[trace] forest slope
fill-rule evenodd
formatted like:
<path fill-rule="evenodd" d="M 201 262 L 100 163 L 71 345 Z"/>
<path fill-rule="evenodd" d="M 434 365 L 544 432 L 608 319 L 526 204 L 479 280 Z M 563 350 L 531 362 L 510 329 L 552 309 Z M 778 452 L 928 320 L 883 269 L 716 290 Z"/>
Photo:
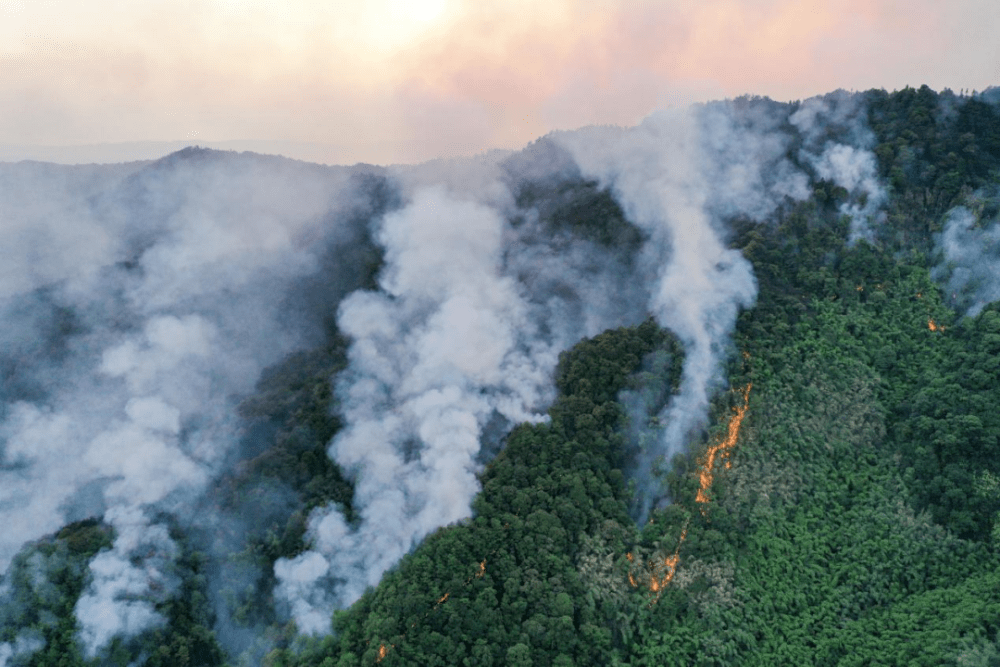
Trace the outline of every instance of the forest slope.
<path fill-rule="evenodd" d="M 722 350 L 725 379 L 714 384 L 706 419 L 690 435 L 687 447 L 665 458 L 647 453 L 669 431 L 668 408 L 681 392 L 693 346 L 651 318 L 591 334 L 559 355 L 546 415 L 513 426 L 494 415 L 483 429 L 471 515 L 431 531 L 348 606 L 320 619 L 327 633 L 301 634 L 282 563 L 304 563 L 318 548 L 317 517 L 331 507 L 354 532 L 365 522 L 362 474 L 327 456 L 331 441 L 349 428 L 348 385 L 359 353 L 321 296 L 350 273 L 349 288 L 374 292 L 394 259 L 379 248 L 385 239 L 356 223 L 349 240 L 330 248 L 358 248 L 347 269 L 325 254 L 328 272 L 308 282 L 289 308 L 312 311 L 312 344 L 271 362 L 240 401 L 241 440 L 195 508 L 207 516 L 244 518 L 203 524 L 162 508 L 156 519 L 175 550 L 164 595 L 154 601 L 162 622 L 135 634 L 115 635 L 97 655 L 84 650 L 75 609 L 94 576 L 87 563 L 112 551 L 121 530 L 95 516 L 25 545 L 12 560 L 0 589 L 0 665 L 312 665 L 320 667 L 471 665 L 555 666 L 588 665 L 991 665 L 1000 662 L 1000 285 L 1000 112 L 992 102 L 924 88 L 832 95 L 827 103 L 859 110 L 860 119 L 795 134 L 778 157 L 810 173 L 761 220 L 727 201 L 712 203 L 727 226 L 726 246 L 752 265 L 757 291 L 754 306 L 741 308 Z M 507 162 L 511 174 L 548 159 L 544 173 L 513 181 L 516 243 L 543 250 L 601 248 L 605 264 L 585 264 L 582 275 L 618 276 L 640 265 L 649 235 L 619 191 L 560 166 L 561 154 L 543 140 Z M 727 102 L 741 122 L 785 128 L 799 107 L 758 98 Z M 856 156 L 860 177 L 850 183 L 811 148 L 863 134 Z M 376 169 L 355 176 L 373 196 L 363 215 L 384 216 L 400 205 Z M 9 394 L 26 401 L 30 387 L 12 361 L 0 355 Z M 545 282 L 544 271 L 524 264 L 525 285 Z M 311 613 L 329 601 L 302 595 Z M 653 508 L 640 526 L 644 497 Z"/>

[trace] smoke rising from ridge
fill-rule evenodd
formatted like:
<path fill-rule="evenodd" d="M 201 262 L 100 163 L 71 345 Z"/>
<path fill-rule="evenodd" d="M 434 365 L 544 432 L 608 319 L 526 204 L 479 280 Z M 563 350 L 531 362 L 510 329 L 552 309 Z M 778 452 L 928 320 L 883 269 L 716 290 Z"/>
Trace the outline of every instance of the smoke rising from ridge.
<path fill-rule="evenodd" d="M 330 632 L 330 613 L 353 602 L 430 532 L 470 516 L 478 473 L 515 422 L 540 422 L 555 395 L 553 377 L 560 353 L 610 327 L 639 324 L 650 315 L 677 335 L 685 350 L 680 391 L 671 398 L 653 390 L 664 428 L 647 435 L 633 475 L 638 483 L 637 516 L 643 521 L 662 492 L 652 464 L 681 450 L 704 424 L 711 394 L 724 384 L 723 366 L 738 311 L 753 306 L 757 288 L 751 266 L 728 242 L 731 219 L 765 221 L 783 207 L 808 198 L 817 179 L 831 180 L 848 190 L 858 221 L 851 238 L 872 218 L 879 196 L 861 119 L 846 102 L 808 101 L 797 107 L 763 100 L 737 100 L 653 114 L 635 128 L 593 128 L 552 134 L 519 152 L 387 170 L 327 168 L 255 156 L 188 150 L 152 163 L 99 167 L 0 164 L 0 242 L 15 258 L 0 269 L 0 520 L 0 572 L 24 546 L 72 521 L 95 516 L 117 529 L 114 544 L 92 558 L 77 609 L 83 651 L 99 658 L 113 636 L 129 637 L 165 623 L 155 606 L 177 593 L 179 545 L 166 528 L 218 535 L 217 524 L 244 525 L 206 502 L 205 491 L 240 459 L 245 426 L 234 410 L 269 365 L 327 340 L 332 324 L 349 340 L 348 367 L 332 379 L 342 428 L 329 444 L 329 455 L 354 483 L 353 523 L 336 506 L 317 507 L 308 520 L 307 551 L 274 564 L 278 610 L 308 633 Z M 243 546 L 228 537 L 206 537 L 217 557 Z M 35 645 L 29 639 L 0 645 L 11 656 Z M 374 287 L 368 278 L 379 257 L 383 260 Z"/>
<path fill-rule="evenodd" d="M 660 415 L 667 428 L 658 442 L 642 451 L 635 473 L 639 485 L 638 515 L 643 522 L 655 498 L 663 494 L 651 471 L 654 460 L 677 453 L 705 418 L 711 393 L 723 382 L 722 364 L 738 310 L 753 305 L 757 288 L 749 262 L 725 244 L 725 220 L 736 215 L 762 221 L 785 201 L 806 199 L 810 180 L 786 155 L 792 138 L 780 128 L 788 113 L 749 104 L 726 103 L 652 115 L 635 128 L 596 128 L 556 133 L 500 164 L 541 188 L 567 178 L 596 183 L 599 190 L 610 189 L 640 241 L 634 256 L 609 258 L 607 249 L 583 245 L 568 233 L 538 234 L 539 208 L 516 209 L 501 177 L 485 166 L 448 169 L 443 163 L 410 172 L 408 205 L 384 218 L 379 237 L 386 259 L 377 290 L 347 296 L 338 313 L 338 326 L 351 337 L 350 366 L 337 383 L 345 429 L 332 442 L 329 454 L 354 477 L 361 525 L 351 528 L 336 507 L 315 511 L 310 519 L 311 550 L 275 564 L 279 595 L 304 632 L 328 632 L 331 610 L 352 603 L 431 530 L 469 515 L 471 499 L 478 491 L 476 458 L 485 422 L 498 415 L 508 423 L 536 420 L 551 399 L 551 377 L 560 351 L 605 327 L 637 323 L 647 312 L 676 334 L 686 348 L 681 389 Z M 601 299 L 588 285 L 607 288 Z M 615 314 L 610 303 L 630 304 Z M 427 184 L 444 180 L 448 187 Z"/>
<path fill-rule="evenodd" d="M 637 127 L 624 133 L 614 130 L 599 131 L 601 136 L 562 135 L 583 172 L 612 188 L 628 216 L 649 237 L 642 250 L 642 264 L 653 279 L 648 308 L 659 324 L 673 331 L 686 348 L 680 390 L 664 409 L 660 420 L 667 425 L 659 440 L 642 451 L 637 467 L 639 523 L 644 523 L 656 495 L 662 493 L 652 476 L 653 462 L 660 457 L 668 459 L 681 450 L 693 430 L 701 425 L 706 415 L 711 391 L 722 382 L 721 365 L 738 309 L 752 306 L 756 295 L 756 283 L 750 265 L 737 251 L 725 248 L 719 216 L 737 214 L 762 220 L 787 197 L 802 198 L 806 195 L 805 179 L 784 157 L 785 141 L 767 127 L 759 127 L 760 118 L 740 116 L 739 109 L 723 104 L 672 112 L 661 112 L 650 116 Z M 781 177 L 769 183 L 765 168 Z"/>
<path fill-rule="evenodd" d="M 979 217 L 963 205 L 948 212 L 944 230 L 935 240 L 943 262 L 932 269 L 932 277 L 940 283 L 944 283 L 946 291 L 953 295 L 952 299 L 965 309 L 967 316 L 976 317 L 987 304 L 1000 300 L 1000 225 L 996 219 L 984 224 L 979 222 Z M 996 199 L 993 200 L 995 212 Z"/>
<path fill-rule="evenodd" d="M 470 192 L 462 185 L 468 173 L 438 174 L 449 187 L 410 181 L 410 201 L 402 210 L 385 215 L 377 237 L 386 254 L 378 292 L 355 292 L 342 302 L 338 315 L 339 328 L 354 340 L 349 352 L 350 366 L 336 384 L 346 428 L 331 443 L 330 454 L 355 480 L 355 506 L 362 524 L 354 530 L 334 507 L 315 512 L 309 521 L 313 550 L 275 564 L 279 595 L 285 599 L 301 630 L 316 633 L 328 631 L 331 609 L 350 604 L 429 532 L 470 515 L 470 501 L 478 491 L 480 437 L 487 422 L 498 418 L 507 424 L 542 421 L 539 411 L 553 399 L 552 377 L 559 353 L 583 337 L 623 323 L 609 303 L 615 295 L 576 290 L 574 284 L 611 285 L 622 267 L 589 259 L 598 252 L 591 244 L 563 239 L 575 252 L 545 253 L 545 247 L 560 241 L 538 236 L 537 221 L 526 221 L 516 230 L 508 220 L 512 204 L 497 172 Z M 474 194 L 490 203 L 470 199 Z"/>
<path fill-rule="evenodd" d="M 811 164 L 819 178 L 830 181 L 846 190 L 851 197 L 840 206 L 840 212 L 850 218 L 850 244 L 862 239 L 874 243 L 875 232 L 869 225 L 888 196 L 879 181 L 877 161 L 870 149 L 875 139 L 863 120 L 864 107 L 859 96 L 840 90 L 824 96 L 811 98 L 803 102 L 799 109 L 789 117 L 789 122 L 799 130 L 804 139 L 801 155 L 804 162 Z M 834 140 L 836 136 L 842 137 L 846 142 Z"/>
<path fill-rule="evenodd" d="M 2 243 L 13 259 L 13 269 L 0 276 L 0 311 L 4 315 L 0 423 L 0 571 L 5 570 L 20 546 L 77 519 L 100 515 L 118 530 L 113 549 L 95 556 L 77 610 L 85 653 L 93 657 L 116 635 L 129 636 L 162 622 L 153 605 L 171 592 L 169 565 L 177 551 L 162 525 L 149 522 L 149 506 L 188 522 L 191 503 L 231 457 L 239 434 L 234 402 L 252 389 L 262 368 L 297 348 L 320 340 L 320 323 L 291 313 L 286 296 L 293 283 L 318 271 L 320 251 L 339 235 L 335 217 L 365 199 L 348 173 L 259 158 L 242 158 L 191 150 L 152 163 L 112 168 L 57 168 L 50 165 L 5 165 Z"/>
<path fill-rule="evenodd" d="M 171 576 L 170 567 L 178 551 L 163 525 L 151 525 L 140 509 L 115 505 L 105 515 L 105 520 L 115 528 L 117 535 L 112 550 L 100 552 L 90 563 L 90 584 L 77 601 L 75 612 L 81 627 L 80 634 L 88 658 L 92 658 L 117 635 L 134 636 L 147 629 L 165 624 L 166 620 L 154 608 L 155 603 L 164 601 L 174 594 L 180 581 Z"/>

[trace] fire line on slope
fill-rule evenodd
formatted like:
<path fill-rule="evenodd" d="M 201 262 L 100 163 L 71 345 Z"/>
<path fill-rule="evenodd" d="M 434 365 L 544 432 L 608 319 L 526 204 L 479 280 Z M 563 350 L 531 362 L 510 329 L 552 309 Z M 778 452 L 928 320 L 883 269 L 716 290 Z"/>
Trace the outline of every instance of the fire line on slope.
<path fill-rule="evenodd" d="M 696 502 L 703 504 L 702 513 L 710 499 L 707 492 L 714 480 L 714 469 L 717 458 L 722 461 L 727 469 L 731 467 L 730 454 L 738 439 L 742 424 L 748 410 L 748 404 L 752 383 L 748 383 L 742 390 L 743 404 L 735 409 L 729 421 L 726 436 L 720 441 L 709 447 L 705 455 L 700 461 L 701 465 L 699 472 L 699 489 L 696 496 Z M 656 561 L 648 566 L 649 571 L 647 586 L 651 597 L 650 606 L 657 602 L 661 593 L 675 576 L 680 561 L 679 552 L 686 538 L 690 519 L 683 526 L 677 546 L 672 554 Z M 632 588 L 638 588 L 639 584 L 635 573 L 630 569 L 627 577 Z M 625 555 L 630 563 L 635 564 L 635 556 L 630 552 Z"/>

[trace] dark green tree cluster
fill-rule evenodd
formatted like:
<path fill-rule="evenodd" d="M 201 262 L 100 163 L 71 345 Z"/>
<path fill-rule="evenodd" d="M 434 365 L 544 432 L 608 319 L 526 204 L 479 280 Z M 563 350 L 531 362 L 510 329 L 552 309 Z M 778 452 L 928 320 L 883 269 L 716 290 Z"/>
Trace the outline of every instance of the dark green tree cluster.
<path fill-rule="evenodd" d="M 1000 164 L 1000 108 L 977 97 L 958 97 L 948 89 L 938 94 L 925 85 L 918 89 L 908 88 L 890 94 L 878 89 L 865 93 L 869 123 L 877 139 L 874 150 L 879 162 L 880 174 L 891 188 L 887 222 L 889 230 L 894 232 L 893 242 L 924 250 L 930 247 L 932 233 L 940 231 L 942 216 L 971 192 L 996 181 Z"/>
<path fill-rule="evenodd" d="M 503 449 L 481 474 L 483 489 L 473 505 L 474 518 L 462 525 L 443 528 L 429 537 L 349 610 L 335 615 L 335 635 L 297 656 L 279 651 L 270 656 L 271 664 L 336 665 L 343 667 L 380 663 L 387 665 L 562 665 L 609 664 L 629 633 L 612 632 L 614 625 L 628 622 L 622 614 L 627 594 L 625 547 L 634 531 L 626 511 L 627 497 L 623 474 L 622 409 L 615 399 L 645 355 L 659 349 L 679 356 L 679 345 L 650 321 L 638 327 L 607 332 L 562 355 L 557 376 L 560 397 L 550 410 L 550 423 L 515 427 Z"/>

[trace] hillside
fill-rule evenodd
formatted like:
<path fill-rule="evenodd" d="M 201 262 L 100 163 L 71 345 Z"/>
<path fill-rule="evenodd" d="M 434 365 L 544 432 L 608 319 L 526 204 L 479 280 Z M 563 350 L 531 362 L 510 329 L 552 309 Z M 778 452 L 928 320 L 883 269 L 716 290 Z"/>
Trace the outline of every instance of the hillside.
<path fill-rule="evenodd" d="M 993 89 L 974 98 L 926 88 L 834 94 L 793 104 L 746 97 L 648 117 L 638 128 L 589 128 L 545 136 L 519 152 L 401 169 L 324 167 L 278 158 L 188 148 L 155 162 L 106 167 L 0 164 L 4 244 L 22 250 L 0 281 L 0 520 L 10 527 L 0 542 L 0 666 L 31 665 L 556 665 L 991 665 L 1000 663 L 1000 179 L 1000 113 Z"/>

